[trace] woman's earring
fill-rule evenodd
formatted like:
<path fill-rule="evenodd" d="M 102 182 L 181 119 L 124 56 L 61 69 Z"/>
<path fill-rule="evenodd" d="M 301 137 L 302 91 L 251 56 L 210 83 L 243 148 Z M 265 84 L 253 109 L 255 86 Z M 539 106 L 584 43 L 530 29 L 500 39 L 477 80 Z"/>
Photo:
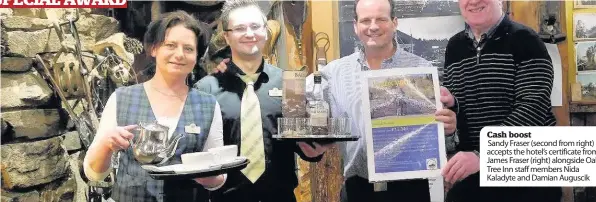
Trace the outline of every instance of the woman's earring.
<path fill-rule="evenodd" d="M 188 74 L 185 80 L 185 84 L 188 86 L 190 86 L 189 83 L 191 82 L 189 81 L 191 78 L 192 72 Z"/>

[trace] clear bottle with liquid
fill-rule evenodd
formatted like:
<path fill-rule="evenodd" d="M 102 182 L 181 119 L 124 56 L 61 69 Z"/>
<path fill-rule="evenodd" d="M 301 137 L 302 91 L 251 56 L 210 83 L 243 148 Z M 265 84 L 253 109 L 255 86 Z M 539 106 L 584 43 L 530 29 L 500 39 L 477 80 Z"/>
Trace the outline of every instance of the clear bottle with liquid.
<path fill-rule="evenodd" d="M 321 87 L 322 77 L 319 71 L 313 73 L 314 81 L 313 98 L 310 100 L 308 100 L 307 109 L 309 124 L 311 128 L 313 135 L 328 135 L 328 119 L 330 114 L 330 110 L 329 105 L 324 99 L 322 85 Z"/>

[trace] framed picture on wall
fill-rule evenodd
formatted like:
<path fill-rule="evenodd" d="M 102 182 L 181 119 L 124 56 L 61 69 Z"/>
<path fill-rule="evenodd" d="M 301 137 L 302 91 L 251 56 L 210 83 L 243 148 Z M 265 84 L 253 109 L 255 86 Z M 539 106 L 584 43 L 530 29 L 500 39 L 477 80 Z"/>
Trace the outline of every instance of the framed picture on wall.
<path fill-rule="evenodd" d="M 578 42 L 575 47 L 576 57 L 576 62 L 577 72 L 579 73 L 583 73 L 592 72 L 596 73 L 596 41 L 584 41 L 582 42 Z"/>
<path fill-rule="evenodd" d="M 581 93 L 582 101 L 596 101 L 596 72 L 579 72 L 577 75 L 577 80 L 581 85 Z"/>
<path fill-rule="evenodd" d="M 574 40 L 596 40 L 596 13 L 574 13 L 573 20 L 573 30 Z"/>
<path fill-rule="evenodd" d="M 574 8 L 596 8 L 596 0 L 575 0 L 574 3 Z"/>

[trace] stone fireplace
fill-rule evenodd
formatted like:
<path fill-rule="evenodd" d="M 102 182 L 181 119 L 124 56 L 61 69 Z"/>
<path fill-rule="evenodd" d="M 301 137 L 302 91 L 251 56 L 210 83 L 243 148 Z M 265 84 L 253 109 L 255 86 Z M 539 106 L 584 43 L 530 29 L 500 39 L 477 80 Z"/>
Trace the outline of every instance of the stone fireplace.
<path fill-rule="evenodd" d="M 54 21 L 63 21 L 74 9 L 16 9 L 0 8 L 0 16 L 2 28 L 1 90 L 1 161 L 1 201 L 86 201 L 87 185 L 81 177 L 80 167 L 82 162 L 82 147 L 79 135 L 70 121 L 67 113 L 62 108 L 57 95 L 33 66 L 35 55 L 42 53 L 44 57 L 52 57 L 61 47 L 59 37 L 51 27 Z M 109 40 L 119 32 L 119 21 L 90 9 L 80 9 L 80 19 L 76 22 L 83 51 L 90 51 L 95 43 L 104 40 Z M 47 65 L 51 67 L 57 64 L 78 64 L 77 60 L 71 55 L 66 54 L 52 64 Z M 94 65 L 93 59 L 86 58 L 84 62 L 89 68 Z"/>

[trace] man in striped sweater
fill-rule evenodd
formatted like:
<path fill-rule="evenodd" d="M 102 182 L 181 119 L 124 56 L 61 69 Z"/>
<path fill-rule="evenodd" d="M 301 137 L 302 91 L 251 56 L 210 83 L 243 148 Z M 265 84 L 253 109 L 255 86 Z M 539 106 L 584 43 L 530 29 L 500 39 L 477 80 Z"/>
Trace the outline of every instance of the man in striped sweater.
<path fill-rule="evenodd" d="M 457 114 L 457 128 L 459 140 L 458 151 L 448 162 L 442 173 L 449 184 L 457 181 L 447 195 L 447 201 L 459 202 L 466 201 L 474 202 L 481 201 L 541 201 L 560 201 L 561 188 L 495 188 L 479 187 L 479 134 L 482 128 L 488 126 L 554 126 L 556 121 L 551 110 L 550 96 L 553 79 L 553 68 L 546 47 L 533 30 L 509 19 L 503 12 L 501 0 L 459 0 L 460 10 L 466 22 L 466 29 L 452 37 L 449 41 L 446 50 L 444 74 L 444 84 L 455 98 L 447 103 Z"/>

